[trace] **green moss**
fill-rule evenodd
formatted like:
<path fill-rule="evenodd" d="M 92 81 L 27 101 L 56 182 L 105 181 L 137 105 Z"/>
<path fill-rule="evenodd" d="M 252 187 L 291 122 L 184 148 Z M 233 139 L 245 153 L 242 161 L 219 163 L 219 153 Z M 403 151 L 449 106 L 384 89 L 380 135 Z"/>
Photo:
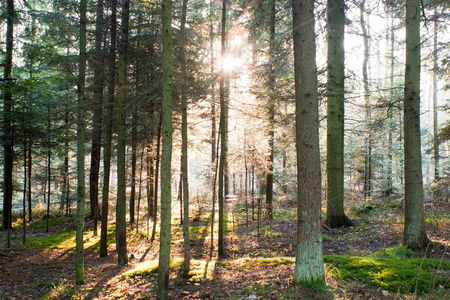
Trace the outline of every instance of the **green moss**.
<path fill-rule="evenodd" d="M 295 209 L 288 209 L 290 210 L 284 209 L 279 209 L 275 211 L 274 212 L 274 218 L 278 220 L 296 220 L 297 216 L 297 213 Z"/>
<path fill-rule="evenodd" d="M 57 234 L 49 235 L 41 237 L 28 238 L 26 241 L 26 245 L 37 247 L 49 249 L 64 249 L 73 248 L 75 245 L 75 231 L 64 231 Z"/>
<path fill-rule="evenodd" d="M 133 269 L 126 272 L 121 275 L 121 277 L 126 277 L 133 278 L 137 276 L 145 276 L 153 274 L 157 272 L 158 270 L 159 265 L 159 261 L 157 260 L 149 260 L 149 261 L 142 263 L 138 265 Z M 173 269 L 180 269 L 183 263 L 183 259 L 181 258 L 177 258 L 170 261 L 170 268 Z"/>
<path fill-rule="evenodd" d="M 259 265 L 262 266 L 274 266 L 284 264 L 293 264 L 295 259 L 291 257 L 272 257 L 270 258 L 244 258 L 232 260 L 229 260 L 217 262 L 217 264 L 225 268 L 232 269 L 236 269 L 247 268 Z"/>
<path fill-rule="evenodd" d="M 332 276 L 340 280 L 346 280 L 350 279 L 357 280 L 369 286 L 378 287 L 393 292 L 397 292 L 406 293 L 414 291 L 416 283 L 417 275 L 419 273 L 419 278 L 417 287 L 417 291 L 423 293 L 430 292 L 435 278 L 436 278 L 436 285 L 441 285 L 446 288 L 450 288 L 450 283 L 447 278 L 450 267 L 450 262 L 442 262 L 441 272 L 435 273 L 439 265 L 439 260 L 425 259 L 420 272 L 417 272 L 422 260 L 420 258 L 408 259 L 388 258 L 373 256 L 368 257 L 346 256 L 332 255 L 334 256 L 324 256 L 324 262 L 328 264 L 330 268 Z"/>

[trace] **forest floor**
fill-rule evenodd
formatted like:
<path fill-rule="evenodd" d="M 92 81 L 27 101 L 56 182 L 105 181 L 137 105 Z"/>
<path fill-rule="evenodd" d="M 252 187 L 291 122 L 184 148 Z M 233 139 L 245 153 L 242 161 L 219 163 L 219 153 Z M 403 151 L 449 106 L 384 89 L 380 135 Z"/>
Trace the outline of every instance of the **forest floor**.
<path fill-rule="evenodd" d="M 226 223 L 225 257 L 218 261 L 216 250 L 210 260 L 210 217 L 205 208 L 193 204 L 190 223 L 191 245 L 191 273 L 188 279 L 181 277 L 183 244 L 179 217 L 173 217 L 172 255 L 173 259 L 170 280 L 170 299 L 418 299 L 450 299 L 450 204 L 449 200 L 431 201 L 425 205 L 427 231 L 431 242 L 426 250 L 414 252 L 401 246 L 403 225 L 401 199 L 376 199 L 365 203 L 355 195 L 347 201 L 349 217 L 356 223 L 353 227 L 333 229 L 323 226 L 323 244 L 327 289 L 322 291 L 296 287 L 292 282 L 295 256 L 296 212 L 295 204 L 288 201 L 277 201 L 274 219 L 258 221 L 256 208 L 252 218 L 251 209 L 248 222 L 243 209 L 236 204 L 236 200 L 230 200 Z M 11 233 L 11 247 L 6 247 L 7 232 L 0 232 L 0 299 L 155 299 L 156 293 L 159 237 L 152 243 L 148 242 L 146 222 L 140 224 L 140 234 L 130 228 L 128 234 L 128 254 L 130 258 L 128 266 L 118 266 L 114 242 L 114 227 L 110 232 L 109 255 L 101 259 L 98 254 L 99 238 L 92 235 L 92 222 L 86 221 L 85 250 L 85 285 L 75 286 L 75 261 L 74 240 L 75 221 L 72 215 L 68 218 L 55 214 L 50 219 L 49 233 L 46 232 L 46 221 L 41 217 L 28 223 L 26 246 L 22 245 L 22 224 L 19 219 L 14 223 L 16 228 Z"/>

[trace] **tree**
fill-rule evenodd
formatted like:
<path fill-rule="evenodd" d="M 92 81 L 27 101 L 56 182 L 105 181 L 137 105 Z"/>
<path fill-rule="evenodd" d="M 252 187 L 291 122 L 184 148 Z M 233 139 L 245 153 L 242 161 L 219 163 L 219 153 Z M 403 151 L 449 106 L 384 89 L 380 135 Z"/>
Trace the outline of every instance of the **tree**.
<path fill-rule="evenodd" d="M 353 222 L 345 215 L 344 206 L 344 113 L 345 91 L 345 67 L 344 60 L 345 54 L 344 45 L 345 23 L 345 0 L 334 1 L 328 0 L 327 5 L 327 36 L 328 40 L 327 63 L 327 138 L 327 160 L 326 164 L 327 170 L 327 214 L 326 223 L 329 227 L 334 228 L 353 225 Z"/>
<path fill-rule="evenodd" d="M 95 36 L 95 54 L 93 59 L 94 77 L 93 113 L 93 122 L 91 156 L 91 161 L 89 179 L 89 193 L 91 209 L 91 216 L 94 220 L 94 236 L 97 236 L 97 225 L 100 213 L 99 212 L 98 194 L 99 186 L 99 177 L 100 161 L 101 143 L 102 121 L 103 97 L 103 88 L 104 78 L 103 71 L 104 67 L 102 50 L 103 34 L 103 29 L 104 25 L 103 18 L 103 0 L 99 0 L 97 3 Z"/>
<path fill-rule="evenodd" d="M 77 124 L 77 211 L 76 250 L 76 284 L 84 284 L 84 248 L 83 243 L 84 221 L 85 197 L 85 178 L 84 163 L 85 155 L 84 146 L 85 126 L 84 122 L 85 100 L 86 61 L 86 13 L 87 9 L 86 0 L 80 0 L 80 38 L 78 86 Z"/>
<path fill-rule="evenodd" d="M 101 224 L 100 249 L 100 257 L 104 257 L 107 256 L 107 234 L 109 190 L 111 157 L 112 139 L 112 118 L 110 117 L 106 119 L 105 137 L 103 173 L 102 205 Z M 116 49 L 116 29 L 117 23 L 116 17 L 117 1 L 113 0 L 111 2 L 111 14 L 110 45 L 108 61 L 109 69 L 108 96 L 108 104 L 106 110 L 106 115 L 109 116 L 113 116 L 113 106 L 115 98 L 115 71 Z"/>
<path fill-rule="evenodd" d="M 162 56 L 162 70 L 163 74 L 162 81 L 162 143 L 161 166 L 161 215 L 160 238 L 159 264 L 158 273 L 158 288 L 157 299 L 168 299 L 171 235 L 171 167 L 172 145 L 172 135 L 173 131 L 172 118 L 172 93 L 173 73 L 172 68 L 173 60 L 172 55 L 173 43 L 171 23 L 172 23 L 172 16 L 171 14 L 172 4 L 171 0 L 162 0 L 162 41 L 163 45 Z"/>
<path fill-rule="evenodd" d="M 12 76 L 13 54 L 14 30 L 14 23 L 15 15 L 14 0 L 6 0 L 6 20 L 7 24 L 6 35 L 6 49 L 4 65 L 4 76 L 3 80 L 5 81 L 4 87 L 3 98 L 4 102 L 3 107 L 3 143 L 4 151 L 3 186 L 3 211 L 2 228 L 5 230 L 10 230 L 11 226 L 12 203 L 13 187 L 13 167 L 14 155 L 13 124 L 13 107 L 12 90 L 13 80 Z"/>
<path fill-rule="evenodd" d="M 121 36 L 119 54 L 118 77 L 118 95 L 117 118 L 117 137 L 118 141 L 117 150 L 117 167 L 118 185 L 117 194 L 116 217 L 117 242 L 118 260 L 119 265 L 128 265 L 126 233 L 126 126 L 125 122 L 126 118 L 126 111 L 125 104 L 127 96 L 127 68 L 128 36 L 130 0 L 124 0 L 122 8 L 122 13 Z"/>
<path fill-rule="evenodd" d="M 219 207 L 218 232 L 218 256 L 221 257 L 224 255 L 224 200 L 225 171 L 226 149 L 226 118 L 225 83 L 225 71 L 222 67 L 222 73 L 220 77 L 219 86 L 220 108 L 220 119 L 219 123 L 220 139 L 220 151 L 218 187 L 218 203 Z M 226 14 L 227 16 L 226 0 L 222 0 L 222 12 L 221 35 L 221 53 L 222 61 L 224 61 L 226 49 Z"/>
<path fill-rule="evenodd" d="M 275 55 L 275 30 L 276 10 L 275 1 L 271 0 L 269 3 L 270 10 L 269 23 L 269 51 L 270 71 L 268 80 L 269 94 L 268 104 L 269 126 L 269 147 L 268 164 L 266 180 L 266 212 L 269 220 L 273 219 L 273 174 L 274 152 L 275 122 L 275 69 L 274 65 Z"/>
<path fill-rule="evenodd" d="M 297 184 L 298 196 L 296 256 L 294 275 L 294 283 L 300 286 L 314 286 L 319 288 L 325 286 L 325 280 L 322 250 L 321 227 L 321 184 L 319 138 L 318 100 L 315 39 L 314 0 L 295 0 L 292 2 L 293 10 L 294 67 L 295 81 L 295 91 L 296 109 L 295 113 L 296 127 L 297 169 Z"/>
<path fill-rule="evenodd" d="M 425 228 L 423 202 L 422 161 L 421 152 L 420 113 L 420 36 L 420 0 L 406 0 L 406 61 L 405 66 L 404 107 L 404 157 L 405 161 L 404 165 L 405 183 L 405 222 L 403 244 L 413 249 L 422 248 L 428 244 L 428 238 Z"/>
<path fill-rule="evenodd" d="M 185 30 L 187 10 L 187 0 L 183 0 L 180 32 L 181 40 L 181 54 L 182 88 L 181 110 L 182 110 L 182 160 L 181 164 L 182 182 L 182 191 L 184 216 L 183 227 L 184 249 L 184 256 L 183 273 L 187 278 L 190 268 L 190 256 L 189 233 L 189 197 L 188 174 L 188 148 L 187 117 L 187 100 L 188 82 L 186 66 L 186 34 Z"/>

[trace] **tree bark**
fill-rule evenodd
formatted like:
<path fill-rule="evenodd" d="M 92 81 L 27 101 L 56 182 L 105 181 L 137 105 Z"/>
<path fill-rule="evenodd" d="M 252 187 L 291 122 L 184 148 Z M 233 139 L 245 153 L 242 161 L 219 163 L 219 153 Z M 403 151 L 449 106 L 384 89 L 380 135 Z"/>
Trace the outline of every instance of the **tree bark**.
<path fill-rule="evenodd" d="M 111 14 L 110 45 L 108 61 L 109 68 L 108 97 L 108 104 L 106 108 L 106 116 L 110 116 L 105 119 L 105 140 L 103 160 L 103 178 L 102 201 L 101 228 L 100 243 L 100 257 L 105 257 L 108 255 L 107 250 L 107 235 L 108 221 L 109 199 L 110 175 L 112 135 L 112 124 L 113 122 L 112 117 L 114 113 L 115 91 L 115 72 L 116 50 L 116 31 L 117 22 L 116 18 L 117 0 L 111 0 Z"/>
<path fill-rule="evenodd" d="M 276 11 L 275 0 L 271 0 L 269 4 L 270 5 L 269 38 L 269 60 L 271 61 L 269 78 L 268 82 L 269 92 L 268 106 L 269 124 L 269 149 L 268 162 L 266 181 L 266 214 L 269 220 L 273 219 L 273 174 L 274 152 L 275 121 L 275 84 L 276 82 L 274 62 L 275 58 L 275 27 Z"/>
<path fill-rule="evenodd" d="M 219 214 L 218 225 L 218 254 L 219 258 L 223 257 L 224 253 L 224 206 L 224 186 L 226 150 L 226 114 L 225 91 L 225 77 L 224 70 L 222 70 L 222 74 L 220 78 L 219 86 L 220 102 L 220 126 L 219 124 L 221 135 L 221 146 L 219 166 L 218 193 Z M 225 56 L 226 46 L 226 0 L 223 0 L 222 8 L 221 41 L 221 56 L 223 61 Z"/>
<path fill-rule="evenodd" d="M 328 56 L 327 63 L 327 160 L 327 214 L 326 223 L 329 227 L 334 228 L 353 225 L 353 222 L 345 215 L 344 206 L 344 114 L 345 92 L 345 65 L 344 61 L 345 55 L 344 45 L 345 23 L 345 0 L 328 0 L 327 5 L 328 20 L 327 25 Z"/>
<path fill-rule="evenodd" d="M 171 167 L 172 145 L 172 135 L 173 131 L 172 118 L 172 92 L 173 78 L 172 67 L 173 63 L 172 52 L 173 48 L 172 25 L 172 0 L 162 0 L 162 39 L 163 43 L 162 58 L 162 69 L 163 73 L 162 82 L 162 140 L 161 169 L 161 215 L 160 244 L 158 276 L 158 286 L 157 299 L 168 299 L 169 281 L 170 256 L 171 238 Z"/>
<path fill-rule="evenodd" d="M 2 226 L 3 230 L 11 230 L 11 224 L 12 201 L 13 189 L 13 171 L 14 151 L 13 124 L 12 126 L 13 116 L 12 117 L 14 104 L 12 97 L 12 65 L 13 61 L 14 23 L 15 10 L 14 5 L 14 0 L 6 0 L 6 21 L 7 25 L 6 32 L 6 48 L 4 68 L 4 79 L 3 98 L 4 102 L 3 107 L 3 137 L 4 157 L 3 178 L 4 182 L 3 191 L 3 211 Z"/>
<path fill-rule="evenodd" d="M 413 249 L 424 248 L 428 243 L 428 238 L 425 228 L 423 202 L 423 189 L 422 172 L 421 149 L 420 120 L 420 11 L 420 0 L 406 0 L 406 57 L 404 99 L 404 155 L 405 161 L 404 165 L 405 187 L 405 223 L 403 243 L 407 246 Z"/>
<path fill-rule="evenodd" d="M 90 189 L 89 194 L 90 199 L 91 215 L 94 221 L 94 229 L 93 235 L 97 236 L 97 226 L 100 215 L 98 195 L 99 189 L 99 180 L 100 158 L 101 146 L 102 124 L 103 94 L 103 86 L 104 80 L 103 69 L 104 67 L 102 49 L 103 31 L 103 0 L 99 0 L 97 3 L 96 22 L 95 37 L 95 53 L 93 61 L 94 75 L 93 118 L 92 144 L 91 151 L 91 159 L 89 179 L 90 179 L 89 184 Z"/>
<path fill-rule="evenodd" d="M 85 197 L 85 173 L 84 166 L 85 152 L 84 148 L 85 136 L 85 123 L 84 119 L 85 105 L 85 91 L 86 69 L 86 27 L 87 23 L 86 14 L 87 9 L 86 0 L 80 0 L 80 44 L 79 63 L 78 86 L 77 128 L 77 215 L 76 246 L 76 284 L 84 284 L 84 248 L 83 243 L 84 221 Z"/>
<path fill-rule="evenodd" d="M 127 73 L 127 59 L 128 41 L 129 19 L 129 14 L 130 0 L 124 0 L 122 8 L 122 16 L 121 35 L 119 55 L 118 76 L 118 96 L 117 119 L 117 134 L 118 138 L 117 153 L 117 176 L 118 184 L 117 195 L 116 218 L 116 237 L 117 239 L 116 244 L 118 255 L 118 265 L 128 265 L 126 233 L 126 111 L 125 104 L 127 96 L 127 83 L 126 79 Z"/>
<path fill-rule="evenodd" d="M 293 0 L 293 10 L 294 65 L 295 76 L 296 124 L 297 169 L 298 193 L 296 259 L 294 273 L 294 283 L 300 286 L 323 288 L 326 286 L 322 251 L 321 226 L 321 185 L 320 162 L 318 105 L 317 74 L 315 53 L 314 0 Z"/>

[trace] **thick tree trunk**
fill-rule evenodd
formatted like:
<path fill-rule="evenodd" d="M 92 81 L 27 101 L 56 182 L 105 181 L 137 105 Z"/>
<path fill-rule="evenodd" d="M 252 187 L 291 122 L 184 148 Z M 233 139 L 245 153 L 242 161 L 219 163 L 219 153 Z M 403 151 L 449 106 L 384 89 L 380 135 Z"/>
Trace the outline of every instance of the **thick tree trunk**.
<path fill-rule="evenodd" d="M 425 228 L 423 202 L 423 189 L 422 172 L 421 149 L 420 120 L 420 11 L 420 0 L 406 0 L 406 56 L 404 102 L 404 153 L 405 162 L 404 166 L 405 182 L 405 223 L 403 244 L 414 249 L 425 247 L 428 243 L 428 238 Z"/>
<path fill-rule="evenodd" d="M 168 299 L 169 281 L 170 256 L 171 238 L 171 167 L 172 145 L 172 135 L 173 131 L 172 118 L 172 92 L 173 78 L 172 67 L 173 63 L 172 52 L 173 48 L 172 27 L 172 0 L 162 0 L 162 38 L 163 42 L 162 59 L 162 69 L 163 73 L 162 82 L 162 140 L 161 169 L 161 219 L 159 260 L 158 277 L 158 286 L 157 299 Z"/>
<path fill-rule="evenodd" d="M 295 267 L 294 272 L 294 283 L 300 286 L 304 286 L 321 288 L 325 287 L 325 280 L 322 250 L 321 227 L 321 186 L 320 163 L 318 105 L 317 74 L 315 53 L 314 0 L 293 0 L 293 7 L 294 68 L 295 74 L 296 124 L 297 171 L 298 191 L 297 234 Z"/>
<path fill-rule="evenodd" d="M 329 227 L 334 228 L 354 225 L 345 214 L 344 207 L 344 112 L 345 90 L 345 67 L 344 60 L 345 54 L 344 45 L 345 23 L 345 0 L 340 0 L 336 1 L 332 0 L 328 0 L 327 5 L 328 18 L 327 27 L 328 54 L 327 65 L 327 140 L 327 213 L 326 223 Z"/>

